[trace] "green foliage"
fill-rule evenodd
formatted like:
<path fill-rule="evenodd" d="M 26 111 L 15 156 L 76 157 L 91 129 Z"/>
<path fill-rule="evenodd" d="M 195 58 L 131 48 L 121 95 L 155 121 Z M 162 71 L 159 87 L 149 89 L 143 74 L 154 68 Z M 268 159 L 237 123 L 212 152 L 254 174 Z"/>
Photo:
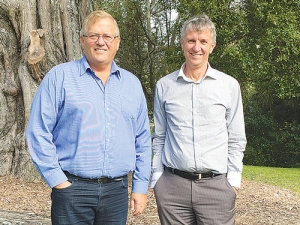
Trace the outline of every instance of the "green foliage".
<path fill-rule="evenodd" d="M 278 167 L 300 167 L 300 148 L 299 150 L 300 142 L 300 125 L 292 122 L 285 122 L 281 123 L 275 120 L 273 112 L 261 109 L 259 105 L 252 102 L 251 104 L 245 106 L 245 117 L 246 129 L 248 144 L 245 152 L 244 163 L 248 165 L 273 166 Z"/>
<path fill-rule="evenodd" d="M 271 107 L 276 98 L 289 101 L 294 104 L 296 100 L 299 105 L 300 89 L 300 67 L 299 63 L 300 35 L 300 17 L 299 15 L 300 1 L 288 1 L 246 0 L 245 4 L 246 20 L 249 31 L 245 39 L 246 44 L 244 53 L 247 58 L 251 59 L 250 65 L 253 69 L 251 76 L 251 82 L 256 88 L 258 94 L 259 92 L 260 101 Z"/>
<path fill-rule="evenodd" d="M 283 168 L 267 167 L 251 166 L 247 166 L 245 165 L 243 169 L 242 178 L 246 180 L 250 180 L 258 182 L 262 182 L 273 186 L 277 186 L 295 191 L 298 195 L 299 199 L 300 197 L 300 169 L 298 168 Z"/>

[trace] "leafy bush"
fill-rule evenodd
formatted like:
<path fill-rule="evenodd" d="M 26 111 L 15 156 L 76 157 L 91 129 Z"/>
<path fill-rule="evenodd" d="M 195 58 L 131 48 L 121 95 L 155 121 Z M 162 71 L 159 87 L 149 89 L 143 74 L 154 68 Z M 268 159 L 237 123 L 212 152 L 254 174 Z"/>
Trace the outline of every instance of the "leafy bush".
<path fill-rule="evenodd" d="M 265 166 L 284 167 L 300 167 L 299 157 L 300 155 L 300 125 L 294 122 L 286 122 L 280 123 L 274 119 L 274 115 L 272 111 L 264 109 L 254 102 L 252 102 L 245 107 L 245 117 L 246 131 L 248 143 L 245 153 L 244 162 L 247 165 Z"/>

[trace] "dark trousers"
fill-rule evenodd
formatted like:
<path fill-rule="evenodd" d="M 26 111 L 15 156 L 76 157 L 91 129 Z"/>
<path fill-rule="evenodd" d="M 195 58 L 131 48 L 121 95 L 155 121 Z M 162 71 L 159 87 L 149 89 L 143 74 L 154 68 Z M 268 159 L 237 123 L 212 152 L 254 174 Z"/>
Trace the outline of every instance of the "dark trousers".
<path fill-rule="evenodd" d="M 122 181 L 100 184 L 96 182 L 85 181 L 69 178 L 72 183 L 69 187 L 62 189 L 52 189 L 51 198 L 52 200 L 51 217 L 53 225 L 124 225 L 126 224 L 128 209 L 128 180 L 126 176 Z"/>
<path fill-rule="evenodd" d="M 168 171 L 164 171 L 163 175 L 158 180 L 154 188 L 155 195 L 158 208 L 158 212 L 161 224 L 164 225 L 235 225 L 235 203 L 236 195 L 233 189 L 227 180 L 226 176 L 222 175 L 211 178 L 205 178 L 194 181 L 181 177 Z"/>

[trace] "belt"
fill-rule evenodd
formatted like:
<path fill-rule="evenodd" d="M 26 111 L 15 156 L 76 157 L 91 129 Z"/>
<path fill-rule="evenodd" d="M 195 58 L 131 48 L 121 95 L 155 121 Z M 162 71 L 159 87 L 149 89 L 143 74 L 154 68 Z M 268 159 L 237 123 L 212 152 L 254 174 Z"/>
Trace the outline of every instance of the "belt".
<path fill-rule="evenodd" d="M 212 172 L 204 173 L 187 172 L 178 170 L 173 168 L 167 167 L 165 167 L 165 171 L 166 170 L 181 177 L 192 180 L 199 180 L 203 178 L 212 178 L 216 176 L 223 175 L 221 174 L 217 174 Z"/>
<path fill-rule="evenodd" d="M 71 174 L 68 172 L 64 171 L 64 172 L 66 175 L 66 176 L 71 178 L 75 180 L 79 180 L 84 181 L 98 183 L 104 184 L 106 183 L 117 182 L 122 181 L 125 177 L 126 179 L 127 175 L 122 176 L 113 178 L 104 177 L 96 178 L 84 178 Z"/>

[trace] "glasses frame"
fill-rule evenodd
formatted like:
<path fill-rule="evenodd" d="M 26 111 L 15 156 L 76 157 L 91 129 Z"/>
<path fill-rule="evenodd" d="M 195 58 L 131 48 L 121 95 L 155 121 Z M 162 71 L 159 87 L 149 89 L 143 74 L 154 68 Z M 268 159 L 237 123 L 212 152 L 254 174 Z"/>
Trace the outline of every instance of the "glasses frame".
<path fill-rule="evenodd" d="M 98 41 L 101 36 L 103 40 L 106 43 L 112 43 L 115 39 L 119 37 L 119 36 L 102 35 L 98 34 L 94 34 L 86 35 L 87 34 L 83 35 L 82 36 L 87 38 L 90 42 L 94 42 L 94 43 Z M 106 36 L 107 37 L 113 38 L 112 39 L 108 41 L 109 40 L 105 40 Z M 93 40 L 92 36 L 97 37 L 97 39 Z"/>

